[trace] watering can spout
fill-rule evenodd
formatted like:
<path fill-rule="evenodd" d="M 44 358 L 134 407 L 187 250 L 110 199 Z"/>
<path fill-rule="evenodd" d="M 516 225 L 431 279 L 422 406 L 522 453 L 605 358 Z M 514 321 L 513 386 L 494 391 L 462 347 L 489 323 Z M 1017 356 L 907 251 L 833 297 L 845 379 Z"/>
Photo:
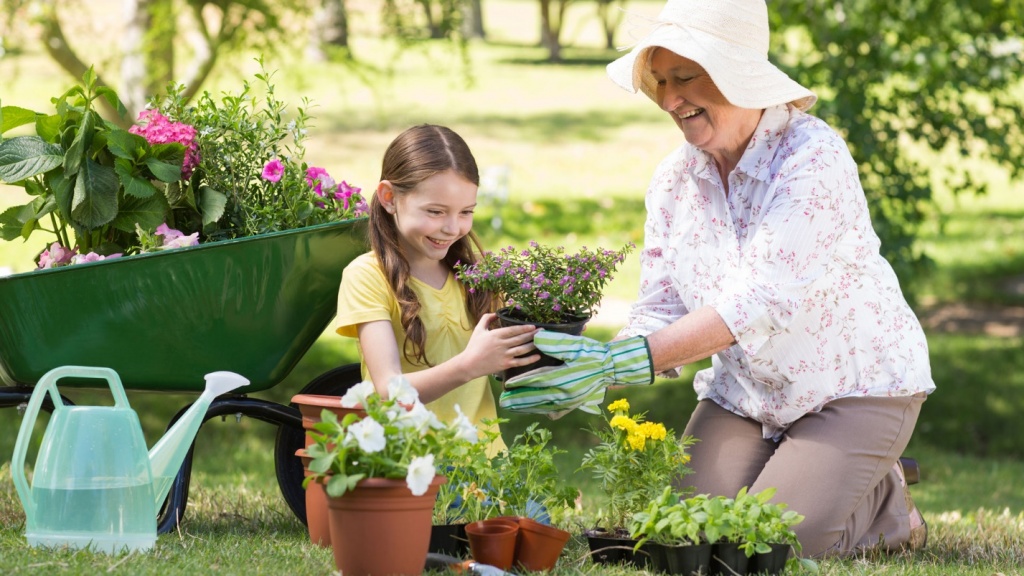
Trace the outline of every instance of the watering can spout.
<path fill-rule="evenodd" d="M 153 494 L 155 498 L 157 509 L 162 505 L 202 423 L 205 415 L 211 403 L 216 397 L 249 384 L 249 380 L 236 373 L 223 371 L 206 374 L 206 388 L 202 394 L 152 448 L 149 453 L 153 482 Z"/>

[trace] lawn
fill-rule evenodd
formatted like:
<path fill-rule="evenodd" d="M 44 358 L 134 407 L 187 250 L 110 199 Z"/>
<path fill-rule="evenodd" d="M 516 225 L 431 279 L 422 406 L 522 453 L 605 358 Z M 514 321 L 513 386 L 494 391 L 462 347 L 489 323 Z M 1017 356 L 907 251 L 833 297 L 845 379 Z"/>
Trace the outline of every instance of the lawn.
<path fill-rule="evenodd" d="M 361 84 L 340 64 L 277 60 L 278 96 L 293 103 L 308 95 L 317 105 L 308 158 L 343 179 L 368 189 L 375 186 L 381 154 L 391 138 L 410 123 L 446 123 L 466 138 L 485 173 L 507 177 L 507 198 L 498 186 L 485 187 L 477 228 L 489 246 L 541 242 L 611 246 L 642 239 L 644 189 L 655 164 L 682 138 L 674 126 L 642 96 L 632 96 L 613 86 L 604 76 L 603 64 L 616 55 L 599 47 L 595 23 L 583 5 L 574 5 L 569 30 L 579 47 L 567 50 L 568 65 L 543 64 L 544 51 L 533 46 L 536 8 L 531 1 L 486 1 L 492 43 L 472 45 L 472 84 L 453 71 L 454 58 L 441 51 L 401 56 L 392 76 Z M 1013 574 L 1024 564 L 1024 496 L 1018 481 L 1024 474 L 1024 362 L 1022 338 L 933 332 L 928 335 L 938 392 L 929 399 L 908 453 L 921 461 L 924 481 L 912 491 L 930 526 L 929 547 L 916 553 L 820 562 L 822 574 Z M 253 419 L 210 421 L 199 434 L 188 512 L 178 531 L 161 537 L 151 554 L 115 557 L 78 552 L 44 552 L 24 544 L 24 515 L 11 481 L 9 460 L 21 416 L 9 409 L 0 420 L 0 572 L 7 574 L 63 573 L 84 574 L 294 573 L 331 574 L 334 564 L 329 552 L 311 545 L 277 490 L 273 467 L 274 428 Z M 1006 181 L 1001 172 L 984 167 L 994 186 L 988 197 L 958 197 L 942 191 L 920 245 L 935 259 L 935 271 L 924 284 L 922 301 L 929 305 L 964 301 L 997 305 L 1024 305 L 1024 296 L 1001 288 L 1024 272 L 1024 185 Z M 71 85 L 38 50 L 0 60 L 2 102 L 46 111 L 49 98 Z M 586 478 L 574 471 L 591 439 L 584 431 L 592 417 L 573 413 L 555 422 L 542 417 L 512 416 L 504 431 L 508 437 L 537 420 L 552 429 L 557 445 L 568 452 L 558 461 L 566 481 L 584 489 L 584 514 L 566 525 L 577 533 L 599 498 Z M 284 403 L 324 369 L 358 360 L 353 342 L 325 333 L 284 381 L 258 396 Z M 704 365 L 692 367 L 681 378 L 627 393 L 632 404 L 648 411 L 648 418 L 681 430 L 694 403 L 691 374 Z M 192 397 L 136 392 L 129 395 L 152 445 L 172 414 Z M 0 243 L 0 267 L 25 272 L 44 241 L 35 237 L 31 243 Z M 556 574 L 610 573 L 587 560 L 584 541 L 572 539 Z M 611 286 L 608 297 L 626 301 L 635 293 L 639 266 L 633 256 Z M 234 90 L 254 69 L 244 58 L 217 77 L 211 90 Z M 16 189 L 0 187 L 0 209 L 24 201 Z M 589 329 L 589 334 L 604 340 L 614 335 L 614 323 Z M 360 40 L 355 49 L 367 55 L 381 49 L 376 43 Z M 89 403 L 96 395 L 71 392 L 77 401 Z M 621 568 L 611 574 L 635 573 Z"/>

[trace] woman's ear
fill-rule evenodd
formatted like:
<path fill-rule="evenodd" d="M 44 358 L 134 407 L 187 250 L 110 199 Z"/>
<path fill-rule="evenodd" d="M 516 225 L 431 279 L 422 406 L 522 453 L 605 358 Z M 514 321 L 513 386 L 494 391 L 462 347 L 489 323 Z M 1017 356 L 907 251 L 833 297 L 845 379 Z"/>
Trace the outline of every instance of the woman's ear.
<path fill-rule="evenodd" d="M 394 190 L 392 184 L 386 180 L 381 180 L 377 187 L 376 192 L 378 200 L 384 208 L 389 214 L 394 214 L 396 209 L 395 204 Z"/>

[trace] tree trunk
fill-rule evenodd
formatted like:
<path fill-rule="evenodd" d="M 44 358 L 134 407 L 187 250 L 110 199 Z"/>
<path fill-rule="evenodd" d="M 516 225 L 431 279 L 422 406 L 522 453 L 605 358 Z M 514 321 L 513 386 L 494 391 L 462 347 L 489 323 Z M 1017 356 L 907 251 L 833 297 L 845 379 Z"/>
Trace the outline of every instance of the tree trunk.
<path fill-rule="evenodd" d="M 548 49 L 549 55 L 548 61 L 554 63 L 561 62 L 561 53 L 560 34 L 564 12 L 570 0 L 540 0 L 541 20 L 541 44 Z"/>
<path fill-rule="evenodd" d="M 328 59 L 327 48 L 339 48 L 346 57 L 351 57 L 349 42 L 349 31 L 347 13 L 347 9 L 343 0 L 322 0 L 320 7 L 314 11 L 311 20 L 311 26 L 310 43 L 307 49 L 307 56 L 313 59 L 321 61 Z"/>
<path fill-rule="evenodd" d="M 125 30 L 122 40 L 121 85 L 117 91 L 133 120 L 146 105 L 149 97 L 160 92 L 174 78 L 174 45 L 177 30 L 175 13 L 172 0 L 124 0 Z"/>
<path fill-rule="evenodd" d="M 483 21 L 482 0 L 468 0 L 463 6 L 462 10 L 464 15 L 463 21 L 464 31 L 464 37 L 469 38 L 486 39 L 486 34 Z"/>

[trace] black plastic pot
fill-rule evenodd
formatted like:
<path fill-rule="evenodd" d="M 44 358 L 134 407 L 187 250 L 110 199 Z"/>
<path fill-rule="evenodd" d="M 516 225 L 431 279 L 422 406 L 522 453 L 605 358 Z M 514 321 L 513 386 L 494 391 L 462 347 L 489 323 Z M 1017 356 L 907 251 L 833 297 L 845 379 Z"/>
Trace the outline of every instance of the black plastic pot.
<path fill-rule="evenodd" d="M 742 576 L 748 574 L 748 569 L 749 559 L 743 550 L 739 548 L 739 543 L 725 542 L 721 542 L 712 545 L 710 566 L 710 575 Z"/>
<path fill-rule="evenodd" d="M 748 570 L 748 574 L 774 575 L 783 574 L 791 547 L 789 544 L 769 544 L 771 551 L 767 553 L 762 553 L 756 554 L 749 559 Z"/>
<path fill-rule="evenodd" d="M 498 322 L 501 327 L 524 325 L 532 325 L 547 330 L 565 334 L 581 335 L 587 322 L 591 320 L 589 316 L 566 316 L 565 322 L 555 323 L 544 323 L 532 322 L 519 314 L 516 310 L 509 308 L 503 308 L 497 311 Z M 504 371 L 502 381 L 504 382 L 516 376 L 537 368 L 549 366 L 556 366 L 564 364 L 561 360 L 542 354 L 541 359 L 529 365 L 511 368 Z M 530 355 L 537 353 L 531 352 Z"/>

